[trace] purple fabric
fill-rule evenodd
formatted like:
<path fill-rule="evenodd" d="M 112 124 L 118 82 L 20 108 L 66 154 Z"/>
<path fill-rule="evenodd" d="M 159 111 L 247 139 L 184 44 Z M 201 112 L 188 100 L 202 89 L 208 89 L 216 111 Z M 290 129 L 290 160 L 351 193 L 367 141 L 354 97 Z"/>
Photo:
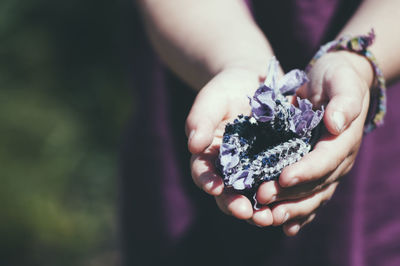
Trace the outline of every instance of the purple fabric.
<path fill-rule="evenodd" d="M 182 83 L 159 64 L 139 27 L 135 32 L 138 37 L 135 49 L 135 87 L 140 91 L 137 96 L 135 117 L 127 131 L 121 159 L 121 235 L 123 241 L 124 261 L 126 265 L 297 265 L 378 265 L 389 266 L 400 265 L 400 212 L 397 207 L 400 203 L 400 106 L 400 83 L 388 89 L 388 110 L 385 125 L 365 137 L 353 170 L 343 178 L 333 198 L 321 208 L 314 222 L 306 227 L 294 238 L 285 237 L 279 228 L 258 228 L 224 215 L 217 208 L 214 200 L 195 187 L 190 176 L 189 159 L 183 127 L 185 119 L 195 95 Z M 284 69 L 303 68 L 320 44 L 334 38 L 360 1 L 336 0 L 283 0 L 279 1 L 254 1 L 252 8 L 256 20 L 271 42 Z"/>

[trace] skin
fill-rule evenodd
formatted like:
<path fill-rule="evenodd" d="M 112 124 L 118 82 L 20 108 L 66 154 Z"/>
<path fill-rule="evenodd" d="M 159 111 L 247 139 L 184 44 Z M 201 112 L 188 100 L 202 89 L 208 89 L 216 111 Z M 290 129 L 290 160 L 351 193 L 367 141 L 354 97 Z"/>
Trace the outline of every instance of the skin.
<path fill-rule="evenodd" d="M 320 58 L 309 73 L 311 82 L 299 90 L 298 94 L 303 98 L 307 98 L 317 105 L 326 105 L 326 111 L 323 119 L 327 130 L 313 150 L 298 162 L 284 169 L 278 181 L 272 181 L 262 184 L 257 191 L 257 200 L 264 205 L 260 210 L 254 210 L 249 200 L 241 195 L 224 191 L 222 179 L 217 175 L 214 166 L 224 128 L 227 122 L 233 120 L 237 115 L 250 113 L 247 96 L 252 95 L 265 76 L 267 62 L 273 56 L 273 52 L 266 38 L 255 24 L 243 2 L 238 0 L 203 1 L 185 0 L 138 0 L 138 4 L 141 9 L 148 34 L 155 49 L 169 68 L 195 89 L 199 91 L 188 117 L 185 129 L 188 137 L 188 148 L 193 155 L 191 161 L 191 170 L 194 183 L 208 194 L 213 195 L 219 208 L 225 213 L 258 226 L 282 225 L 283 231 L 290 236 L 297 234 L 301 228 L 313 220 L 319 207 L 331 198 L 340 180 L 352 167 L 362 140 L 364 123 L 369 103 L 369 90 L 374 77 L 372 68 L 365 58 L 349 52 L 336 52 L 327 54 Z M 378 38 L 370 49 L 378 59 L 386 78 L 390 81 L 400 76 L 400 56 L 392 56 L 400 43 L 400 28 L 390 26 L 398 24 L 400 15 L 400 1 L 386 0 L 379 1 L 365 0 L 338 36 L 346 34 L 356 35 L 365 34 L 373 27 Z"/>
<path fill-rule="evenodd" d="M 283 229 L 287 235 L 295 235 L 300 228 L 312 220 L 318 207 L 324 202 L 331 198 L 338 184 L 338 178 L 349 171 L 354 162 L 361 141 L 364 122 L 368 108 L 369 98 L 369 85 L 355 69 L 352 62 L 362 64 L 364 59 L 347 55 L 347 53 L 333 53 L 320 59 L 315 68 L 309 74 L 315 84 L 325 84 L 324 89 L 315 85 L 311 82 L 310 86 L 302 88 L 299 93 L 311 99 L 317 104 L 328 103 L 324 120 L 328 130 L 316 145 L 314 150 L 297 163 L 285 168 L 278 181 L 272 181 L 262 184 L 257 193 L 258 203 L 265 204 L 276 203 L 271 206 L 266 206 L 258 210 L 254 210 L 249 200 L 242 195 L 223 192 L 223 184 L 221 179 L 216 173 L 211 162 L 215 161 L 226 121 L 235 118 L 238 112 L 242 113 L 249 108 L 246 98 L 241 105 L 243 109 L 238 108 L 239 104 L 227 104 L 235 110 L 228 111 L 225 119 L 218 125 L 211 145 L 201 152 L 194 155 L 191 163 L 194 182 L 206 192 L 215 196 L 217 204 L 224 213 L 246 220 L 258 226 L 280 225 L 284 224 Z M 211 82 L 204 87 L 204 96 L 201 92 L 193 107 L 202 109 L 206 106 L 197 107 L 196 103 L 208 104 L 211 99 L 215 99 L 215 105 L 220 101 L 218 94 L 227 95 L 218 81 L 225 82 L 232 80 L 228 84 L 230 96 L 240 100 L 243 93 L 238 89 L 244 85 L 239 82 L 245 80 L 236 73 L 232 76 L 224 75 Z M 334 113 L 340 111 L 347 115 L 343 119 L 353 121 L 348 125 L 343 125 L 340 131 L 334 120 Z M 189 141 L 189 147 L 197 142 L 200 137 L 193 134 Z M 367 60 L 365 66 L 371 77 L 369 82 L 372 82 L 372 71 Z M 354 88 L 349 95 L 348 87 Z M 297 185 L 291 183 L 297 178 Z M 209 100 L 199 97 L 210 97 Z M 233 100 L 225 98 L 229 103 Z M 189 116 L 188 121 L 195 118 Z M 218 105 L 225 110 L 224 105 Z"/>

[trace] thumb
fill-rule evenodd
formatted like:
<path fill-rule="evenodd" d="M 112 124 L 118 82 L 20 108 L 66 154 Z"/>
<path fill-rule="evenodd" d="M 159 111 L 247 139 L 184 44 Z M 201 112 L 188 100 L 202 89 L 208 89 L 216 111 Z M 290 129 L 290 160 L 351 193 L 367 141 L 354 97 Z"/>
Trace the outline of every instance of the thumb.
<path fill-rule="evenodd" d="M 331 134 L 338 135 L 352 123 L 361 113 L 363 105 L 364 99 L 366 95 L 367 86 L 362 84 L 352 73 L 346 72 L 345 75 L 340 75 L 332 79 L 329 85 L 328 96 L 330 99 L 325 111 L 324 120 L 325 125 Z M 366 86 L 366 90 L 362 88 Z"/>
<path fill-rule="evenodd" d="M 208 83 L 198 94 L 194 102 L 186 121 L 186 133 L 188 137 L 188 149 L 193 154 L 197 154 L 201 152 L 211 144 L 213 139 L 215 130 L 227 114 L 226 102 L 221 92 L 222 88 L 219 79 L 215 78 Z"/>

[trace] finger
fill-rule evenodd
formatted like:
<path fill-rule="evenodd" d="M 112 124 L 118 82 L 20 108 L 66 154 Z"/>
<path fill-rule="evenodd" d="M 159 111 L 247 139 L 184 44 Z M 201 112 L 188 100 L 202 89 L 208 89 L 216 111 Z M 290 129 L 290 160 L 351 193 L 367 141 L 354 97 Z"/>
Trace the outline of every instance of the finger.
<path fill-rule="evenodd" d="M 257 202 L 261 205 L 266 205 L 270 203 L 274 202 L 277 200 L 277 196 L 282 190 L 277 180 L 271 180 L 273 181 L 268 181 L 261 184 L 257 190 L 256 195 Z"/>
<path fill-rule="evenodd" d="M 234 216 L 235 217 L 239 219 L 247 220 L 251 218 L 253 215 L 253 209 L 251 203 L 246 197 L 242 195 L 229 192 L 224 192 L 226 193 L 223 193 L 219 196 L 215 197 L 218 206 L 225 214 Z"/>
<path fill-rule="evenodd" d="M 207 193 L 215 196 L 220 195 L 223 191 L 224 186 L 222 178 L 218 174 L 215 164 L 218 156 L 221 139 L 219 138 L 214 138 L 212 143 L 206 150 L 199 154 L 192 155 L 190 163 L 191 163 L 191 172 L 193 180 L 196 185 Z"/>
<path fill-rule="evenodd" d="M 324 187 L 337 180 L 341 176 L 345 174 L 350 170 L 354 163 L 355 154 L 353 154 L 346 158 L 334 171 L 329 173 L 325 176 L 321 177 L 315 181 L 306 183 L 291 187 L 286 187 L 284 188 L 279 185 L 278 181 L 271 181 L 261 184 L 257 191 L 256 198 L 258 203 L 262 205 L 270 204 L 270 203 L 287 200 L 292 200 L 306 197 L 321 190 Z"/>
<path fill-rule="evenodd" d="M 270 208 L 268 206 L 264 206 L 257 210 L 255 210 L 253 211 L 253 215 L 250 221 L 252 221 L 253 224 L 260 227 L 263 227 L 272 225 L 273 221 L 272 213 Z"/>
<path fill-rule="evenodd" d="M 278 181 L 268 182 L 261 184 L 257 191 L 256 198 L 258 203 L 262 205 L 270 204 L 276 202 L 287 200 L 295 200 L 301 198 L 307 197 L 321 190 L 325 186 L 330 183 L 326 181 L 329 176 L 321 178 L 317 181 L 299 185 L 293 187 L 283 188 L 279 185 Z M 340 167 L 341 170 L 347 168 L 347 164 L 346 166 Z"/>
<path fill-rule="evenodd" d="M 221 78 L 216 77 L 212 80 L 200 91 L 195 100 L 186 121 L 186 126 L 185 130 L 188 137 L 188 145 L 189 151 L 193 154 L 197 154 L 203 151 L 206 147 L 210 145 L 213 139 L 215 130 L 227 114 L 227 109 L 226 102 L 223 96 L 217 89 L 221 82 Z"/>
<path fill-rule="evenodd" d="M 215 156 L 210 156 L 207 154 L 203 154 L 199 155 L 192 155 L 191 172 L 193 180 L 196 185 L 207 193 L 215 196 L 219 195 L 223 192 L 224 186 L 222 178 L 217 174 L 214 164 L 215 160 Z"/>
<path fill-rule="evenodd" d="M 319 141 L 313 151 L 307 154 L 298 162 L 283 169 L 283 170 L 279 178 L 279 184 L 283 187 L 288 187 L 310 182 L 315 181 L 331 173 L 344 161 L 348 154 L 347 148 L 354 146 L 351 145 L 352 139 L 349 144 L 347 139 L 337 139 L 329 141 L 329 139 Z"/>
<path fill-rule="evenodd" d="M 317 214 L 313 213 L 311 214 L 305 218 L 304 218 L 297 220 L 291 221 L 283 225 L 283 229 L 284 233 L 288 236 L 294 236 L 298 233 L 301 228 L 313 221 L 316 215 Z"/>
<path fill-rule="evenodd" d="M 280 225 L 290 220 L 304 217 L 315 211 L 321 204 L 331 198 L 338 184 L 337 182 L 327 186 L 323 189 L 321 191 L 317 192 L 310 196 L 299 200 L 283 202 L 276 205 L 272 207 L 273 223 L 274 226 Z"/>
<path fill-rule="evenodd" d="M 362 84 L 361 80 L 354 77 L 359 77 L 351 67 L 344 66 L 344 67 L 337 68 L 333 71 L 327 71 L 323 85 L 329 101 L 325 111 L 324 120 L 325 125 L 331 134 L 338 135 L 359 116 L 362 110 L 364 96 L 366 98 L 366 84 Z"/>

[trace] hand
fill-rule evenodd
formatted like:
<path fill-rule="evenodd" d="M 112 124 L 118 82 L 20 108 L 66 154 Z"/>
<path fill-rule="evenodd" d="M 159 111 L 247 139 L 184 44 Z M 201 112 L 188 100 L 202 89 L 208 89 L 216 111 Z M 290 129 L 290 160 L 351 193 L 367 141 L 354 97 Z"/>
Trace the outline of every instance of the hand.
<path fill-rule="evenodd" d="M 250 108 L 247 96 L 252 96 L 258 87 L 261 80 L 259 76 L 250 71 L 245 70 L 241 68 L 236 68 L 223 71 L 210 81 L 200 92 L 196 98 L 187 120 L 186 127 L 186 132 L 189 137 L 188 144 L 189 149 L 193 155 L 191 161 L 191 169 L 193 179 L 196 185 L 211 195 L 215 196 L 217 204 L 223 212 L 240 219 L 250 220 L 254 223 L 261 226 L 272 225 L 272 214 L 270 208 L 266 206 L 255 212 L 251 203 L 245 196 L 238 194 L 224 191 L 224 185 L 222 179 L 217 173 L 214 165 L 216 161 L 219 151 L 219 147 L 222 141 L 222 137 L 226 123 L 234 119 L 240 114 L 250 115 Z"/>
<path fill-rule="evenodd" d="M 373 78 L 372 68 L 366 59 L 358 55 L 348 52 L 336 52 L 326 54 L 318 60 L 309 73 L 310 83 L 300 89 L 298 93 L 301 98 L 307 98 L 318 107 L 323 104 L 327 104 L 324 116 L 324 123 L 327 129 L 312 151 L 306 155 L 298 162 L 285 168 L 281 174 L 278 181 L 272 181 L 261 184 L 257 192 L 257 199 L 260 204 L 272 204 L 273 225 L 283 225 L 284 232 L 290 236 L 297 234 L 301 227 L 310 222 L 315 216 L 315 212 L 321 204 L 331 198 L 339 182 L 339 178 L 349 172 L 354 163 L 363 135 L 363 128 L 369 104 L 369 88 Z"/>

